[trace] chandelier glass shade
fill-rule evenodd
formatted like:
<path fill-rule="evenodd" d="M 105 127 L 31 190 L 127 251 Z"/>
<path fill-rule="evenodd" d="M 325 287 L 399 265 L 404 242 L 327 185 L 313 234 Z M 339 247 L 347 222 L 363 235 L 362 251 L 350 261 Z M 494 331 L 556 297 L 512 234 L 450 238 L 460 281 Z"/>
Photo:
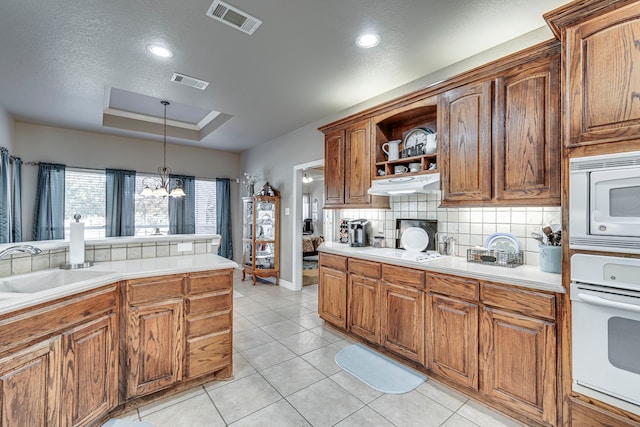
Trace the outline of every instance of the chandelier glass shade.
<path fill-rule="evenodd" d="M 141 193 L 142 196 L 171 197 L 183 197 L 186 195 L 182 187 L 182 180 L 174 178 L 171 178 L 171 168 L 166 166 L 166 148 L 167 144 L 166 137 L 166 126 L 167 120 L 166 115 L 167 107 L 170 103 L 164 100 L 160 102 L 164 107 L 163 148 L 163 166 L 158 167 L 158 178 L 144 178 L 143 181 L 144 188 Z"/>
<path fill-rule="evenodd" d="M 313 178 L 307 174 L 305 173 L 302 179 L 303 183 L 309 183 L 313 182 Z"/>

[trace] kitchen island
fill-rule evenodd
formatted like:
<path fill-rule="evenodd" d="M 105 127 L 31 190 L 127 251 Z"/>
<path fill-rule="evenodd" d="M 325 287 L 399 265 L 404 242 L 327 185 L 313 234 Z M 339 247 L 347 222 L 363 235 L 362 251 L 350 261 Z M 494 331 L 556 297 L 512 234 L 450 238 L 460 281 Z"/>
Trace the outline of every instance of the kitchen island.
<path fill-rule="evenodd" d="M 57 268 L 1 278 L 0 285 L 7 291 L 14 285 L 15 292 L 4 292 L 0 295 L 0 394 L 3 410 L 2 425 L 87 425 L 103 422 L 113 413 L 129 409 L 211 380 L 232 378 L 233 270 L 239 267 L 232 261 L 209 253 L 203 254 L 104 262 L 83 270 L 81 275 L 68 275 Z"/>
<path fill-rule="evenodd" d="M 394 357 L 466 394 L 531 425 L 554 425 L 558 424 L 559 393 L 557 380 L 559 323 L 563 312 L 561 275 L 541 272 L 533 265 L 509 268 L 469 263 L 464 258 L 448 257 L 418 261 L 415 254 L 402 250 L 379 248 L 358 248 L 336 243 L 325 243 L 320 247 L 319 274 L 319 314 L 326 322 L 375 349 Z"/>

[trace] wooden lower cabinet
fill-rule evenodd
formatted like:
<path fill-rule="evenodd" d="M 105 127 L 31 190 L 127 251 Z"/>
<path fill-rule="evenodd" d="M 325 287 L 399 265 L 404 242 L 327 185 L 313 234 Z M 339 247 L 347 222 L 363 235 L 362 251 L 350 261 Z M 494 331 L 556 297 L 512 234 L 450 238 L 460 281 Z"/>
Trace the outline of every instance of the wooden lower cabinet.
<path fill-rule="evenodd" d="M 126 397 L 129 398 L 151 393 L 167 387 L 179 381 L 182 376 L 182 364 L 184 347 L 182 327 L 183 321 L 183 299 L 174 299 L 161 302 L 136 305 L 128 308 L 126 331 Z"/>
<path fill-rule="evenodd" d="M 348 309 L 348 329 L 353 333 L 373 343 L 379 343 L 380 339 L 380 287 L 379 280 L 352 274 L 349 276 Z"/>
<path fill-rule="evenodd" d="M 480 361 L 481 383 L 481 391 L 492 399 L 507 405 L 511 408 L 541 422 L 556 425 L 556 328 L 554 323 L 521 315 L 485 307 L 482 313 L 480 332 L 481 357 Z"/>
<path fill-rule="evenodd" d="M 62 335 L 63 360 L 62 407 L 62 416 L 61 420 L 63 426 L 77 426 L 86 425 L 97 418 L 105 414 L 118 404 L 118 370 L 117 331 L 116 316 L 113 312 L 96 320 L 75 328 Z"/>
<path fill-rule="evenodd" d="M 478 336 L 479 308 L 476 304 L 431 293 L 428 295 L 429 319 L 427 331 L 428 339 L 428 351 L 427 366 L 433 370 L 459 384 L 478 390 Z"/>
<path fill-rule="evenodd" d="M 347 273 L 344 271 L 340 271 L 320 265 L 319 274 L 319 314 L 321 318 L 330 323 L 341 328 L 346 329 L 347 323 Z"/>
<path fill-rule="evenodd" d="M 60 426 L 60 400 L 61 338 L 57 337 L 43 341 L 11 355 L 0 360 L 0 426 Z"/>
<path fill-rule="evenodd" d="M 598 407 L 594 405 L 580 400 L 571 396 L 568 400 L 570 415 L 570 425 L 574 427 L 640 427 L 640 422 L 626 418 Z"/>
<path fill-rule="evenodd" d="M 388 349 L 418 363 L 425 364 L 425 336 L 424 332 L 425 318 L 425 295 L 422 291 L 408 287 L 392 285 L 382 280 L 381 289 L 381 344 Z"/>

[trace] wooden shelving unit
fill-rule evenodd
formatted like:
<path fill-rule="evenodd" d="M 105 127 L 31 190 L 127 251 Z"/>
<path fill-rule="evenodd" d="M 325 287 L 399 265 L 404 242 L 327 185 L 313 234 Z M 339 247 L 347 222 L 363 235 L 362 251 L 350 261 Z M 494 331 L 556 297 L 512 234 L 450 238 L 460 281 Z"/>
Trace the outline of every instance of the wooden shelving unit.
<path fill-rule="evenodd" d="M 275 277 L 275 284 L 279 285 L 279 260 L 280 250 L 279 239 L 280 217 L 280 196 L 255 196 L 253 197 L 243 197 L 243 240 L 242 280 L 245 280 L 247 274 L 252 276 L 254 286 L 258 278 L 266 278 Z"/>

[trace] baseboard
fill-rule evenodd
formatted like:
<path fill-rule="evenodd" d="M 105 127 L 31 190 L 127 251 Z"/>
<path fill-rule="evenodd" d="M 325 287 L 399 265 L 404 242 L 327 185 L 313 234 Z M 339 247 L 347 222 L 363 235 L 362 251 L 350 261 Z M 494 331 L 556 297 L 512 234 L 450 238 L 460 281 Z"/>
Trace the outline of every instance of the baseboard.
<path fill-rule="evenodd" d="M 297 289 L 295 288 L 293 283 L 292 282 L 281 279 L 279 279 L 279 286 L 294 291 L 298 291 L 301 289 Z"/>

